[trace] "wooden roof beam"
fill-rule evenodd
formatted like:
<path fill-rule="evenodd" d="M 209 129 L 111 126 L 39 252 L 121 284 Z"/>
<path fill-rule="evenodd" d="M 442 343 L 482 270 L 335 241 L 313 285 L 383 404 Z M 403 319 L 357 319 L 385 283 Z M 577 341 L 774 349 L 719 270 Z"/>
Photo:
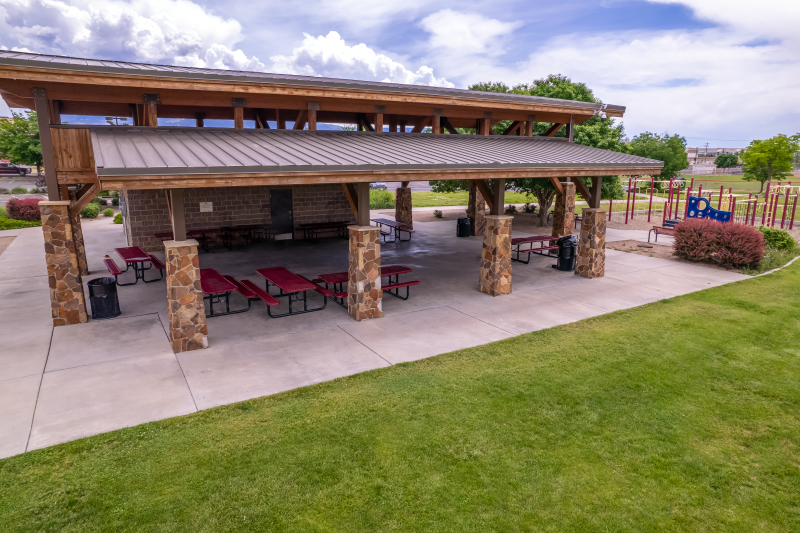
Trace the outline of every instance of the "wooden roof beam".
<path fill-rule="evenodd" d="M 565 123 L 555 123 L 554 125 L 545 132 L 543 136 L 549 137 L 553 137 L 564 124 Z"/>

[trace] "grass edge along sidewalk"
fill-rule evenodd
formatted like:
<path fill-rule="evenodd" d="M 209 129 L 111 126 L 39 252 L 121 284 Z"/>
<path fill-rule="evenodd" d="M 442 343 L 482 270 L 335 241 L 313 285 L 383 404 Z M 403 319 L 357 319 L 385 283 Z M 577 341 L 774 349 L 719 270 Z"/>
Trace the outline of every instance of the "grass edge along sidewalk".
<path fill-rule="evenodd" d="M 670 531 L 800 531 L 800 299 L 800 261 L 776 273 L 412 363 L 398 365 L 279 394 L 79 440 L 0 461 L 0 509 L 4 531 L 220 531 Z"/>

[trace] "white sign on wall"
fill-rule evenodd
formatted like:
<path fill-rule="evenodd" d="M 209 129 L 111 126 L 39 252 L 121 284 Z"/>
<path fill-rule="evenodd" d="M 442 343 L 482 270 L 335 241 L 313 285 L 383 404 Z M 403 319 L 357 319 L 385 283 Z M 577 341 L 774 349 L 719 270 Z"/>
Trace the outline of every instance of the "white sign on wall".
<path fill-rule="evenodd" d="M 212 212 L 213 210 L 213 203 L 211 202 L 200 202 L 199 204 L 200 208 L 200 212 Z"/>

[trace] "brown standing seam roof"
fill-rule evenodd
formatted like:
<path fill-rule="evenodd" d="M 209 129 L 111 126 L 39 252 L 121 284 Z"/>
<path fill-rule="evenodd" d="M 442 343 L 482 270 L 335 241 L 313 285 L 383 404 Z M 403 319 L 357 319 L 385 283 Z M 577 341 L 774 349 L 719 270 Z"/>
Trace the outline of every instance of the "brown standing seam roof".
<path fill-rule="evenodd" d="M 660 172 L 663 162 L 571 143 L 564 139 L 535 137 L 413 134 L 333 131 L 243 130 L 205 128 L 141 128 L 102 126 L 90 128 L 98 176 L 258 173 L 283 172 L 315 172 L 461 169 L 624 168 L 648 168 Z"/>
<path fill-rule="evenodd" d="M 412 94 L 434 95 L 511 102 L 523 104 L 561 105 L 599 110 L 604 104 L 506 93 L 475 91 L 463 89 L 392 83 L 258 72 L 213 69 L 137 63 L 94 59 L 89 59 L 11 51 L 0 51 L 0 65 L 18 66 L 115 74 L 134 74 L 144 76 L 275 84 L 382 91 Z M 609 105 L 605 109 L 624 112 L 625 106 Z"/>

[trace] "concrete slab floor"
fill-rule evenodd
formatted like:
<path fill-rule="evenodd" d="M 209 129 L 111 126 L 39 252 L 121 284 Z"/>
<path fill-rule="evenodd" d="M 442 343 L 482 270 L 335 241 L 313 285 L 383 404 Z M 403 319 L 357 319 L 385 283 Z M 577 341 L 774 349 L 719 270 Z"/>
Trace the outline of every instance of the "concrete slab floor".
<path fill-rule="evenodd" d="M 591 281 L 552 269 L 553 258 L 534 256 L 529 264 L 513 263 L 513 294 L 492 298 L 477 291 L 482 237 L 455 238 L 456 221 L 415 223 L 416 233 L 411 242 L 382 244 L 382 265 L 400 264 L 414 269 L 401 279 L 421 280 L 423 285 L 412 288 L 410 301 L 383 296 L 384 319 L 356 322 L 331 301 L 323 311 L 278 319 L 268 318 L 264 305 L 255 301 L 249 313 L 208 319 L 210 349 L 175 355 L 170 351 L 164 326 L 167 318 L 165 281 L 118 288 L 122 317 L 53 329 L 49 314 L 49 291 L 44 270 L 42 229 L 23 229 L 0 258 L 0 344 L 5 348 L 0 356 L 0 434 L 11 436 L 0 444 L 0 457 L 102 432 L 295 388 L 400 362 L 423 358 L 670 297 L 674 294 L 747 278 L 743 275 L 608 250 L 607 277 Z M 258 268 L 279 265 L 309 277 L 347 270 L 347 240 L 331 238 L 314 243 L 300 241 L 259 243 L 229 251 L 219 248 L 200 255 L 200 265 L 263 285 L 264 280 L 254 272 Z M 108 275 L 101 260 L 104 253 L 116 257 L 114 248 L 127 245 L 121 228 L 105 218 L 83 224 L 90 274 L 84 281 Z"/>

